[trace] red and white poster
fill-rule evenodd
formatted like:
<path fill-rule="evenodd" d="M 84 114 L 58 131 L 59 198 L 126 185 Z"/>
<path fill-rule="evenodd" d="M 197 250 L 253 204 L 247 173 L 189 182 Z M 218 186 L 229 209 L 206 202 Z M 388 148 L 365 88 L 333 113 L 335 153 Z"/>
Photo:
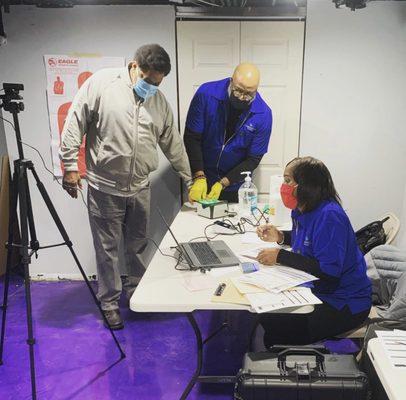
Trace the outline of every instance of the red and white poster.
<path fill-rule="evenodd" d="M 54 175 L 59 177 L 63 175 L 63 166 L 59 159 L 58 152 L 60 145 L 62 129 L 70 106 L 75 95 L 83 83 L 94 73 L 100 69 L 114 67 L 122 67 L 126 64 L 124 58 L 120 57 L 75 57 L 64 55 L 45 55 L 44 59 L 46 71 L 47 83 L 47 97 L 50 123 L 51 143 L 52 158 Z M 86 174 L 85 157 L 85 140 L 84 138 L 79 154 L 78 164 L 80 173 L 83 178 Z"/>

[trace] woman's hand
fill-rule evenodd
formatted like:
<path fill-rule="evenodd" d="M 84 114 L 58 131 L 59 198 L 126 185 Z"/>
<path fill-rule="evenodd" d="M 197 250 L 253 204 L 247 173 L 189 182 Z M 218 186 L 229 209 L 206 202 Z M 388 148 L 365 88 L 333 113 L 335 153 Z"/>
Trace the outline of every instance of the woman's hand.
<path fill-rule="evenodd" d="M 259 238 L 264 241 L 269 242 L 281 242 L 283 238 L 283 234 L 274 226 L 270 224 L 265 224 L 267 225 L 262 225 L 258 227 L 256 232 Z"/>
<path fill-rule="evenodd" d="M 260 251 L 257 257 L 258 262 L 264 265 L 271 265 L 269 266 L 275 265 L 277 261 L 277 257 L 279 253 L 280 249 L 274 248 L 270 249 L 265 249 Z"/>

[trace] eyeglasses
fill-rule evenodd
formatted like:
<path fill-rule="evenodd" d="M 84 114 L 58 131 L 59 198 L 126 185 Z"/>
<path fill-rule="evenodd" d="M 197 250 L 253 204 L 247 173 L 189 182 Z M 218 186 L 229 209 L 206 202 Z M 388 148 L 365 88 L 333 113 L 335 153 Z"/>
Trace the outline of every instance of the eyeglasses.
<path fill-rule="evenodd" d="M 256 92 L 247 92 L 237 87 L 232 86 L 231 89 L 231 91 L 235 97 L 236 97 L 240 100 L 245 101 L 243 100 L 248 101 L 252 100 L 255 98 Z"/>

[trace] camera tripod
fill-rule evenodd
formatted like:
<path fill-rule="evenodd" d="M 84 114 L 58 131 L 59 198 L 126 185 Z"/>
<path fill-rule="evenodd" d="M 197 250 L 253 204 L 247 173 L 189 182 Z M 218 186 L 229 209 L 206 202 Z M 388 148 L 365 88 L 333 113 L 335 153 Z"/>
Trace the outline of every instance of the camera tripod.
<path fill-rule="evenodd" d="M 31 160 L 25 159 L 22 145 L 18 114 L 25 109 L 18 91 L 24 90 L 23 85 L 4 83 L 5 94 L 0 96 L 3 101 L 2 107 L 13 115 L 14 127 L 16 135 L 19 158 L 14 161 L 14 170 L 10 188 L 10 201 L 7 252 L 7 264 L 4 285 L 3 309 L 0 348 L 0 365 L 3 365 L 3 353 L 10 278 L 12 254 L 13 248 L 18 248 L 21 256 L 21 261 L 24 271 L 24 278 L 28 336 L 27 342 L 29 349 L 31 383 L 32 399 L 36 400 L 36 386 L 34 352 L 35 340 L 33 330 L 33 325 L 29 266 L 33 255 L 38 256 L 38 250 L 61 246 L 67 246 L 97 306 L 106 326 L 108 326 L 113 339 L 120 353 L 121 360 L 126 357 L 102 310 L 101 306 L 91 285 L 75 252 L 71 241 L 43 184 L 40 180 Z M 28 180 L 28 170 L 32 173 L 39 191 L 63 239 L 63 243 L 45 246 L 40 246 L 36 233 Z M 18 224 L 17 217 L 19 211 L 21 241 L 17 244 L 13 242 L 14 227 Z"/>

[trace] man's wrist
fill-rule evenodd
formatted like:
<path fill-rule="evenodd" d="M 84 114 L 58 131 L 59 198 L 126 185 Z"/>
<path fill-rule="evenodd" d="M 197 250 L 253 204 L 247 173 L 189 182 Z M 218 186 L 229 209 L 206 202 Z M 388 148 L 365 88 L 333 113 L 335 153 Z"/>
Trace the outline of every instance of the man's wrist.
<path fill-rule="evenodd" d="M 193 180 L 200 179 L 206 179 L 206 177 L 204 171 L 200 170 L 198 171 L 196 171 L 193 175 Z"/>
<path fill-rule="evenodd" d="M 224 178 L 221 178 L 219 182 L 222 186 L 224 188 L 228 187 L 230 184 L 230 182 L 228 178 L 226 177 L 222 177 Z"/>

